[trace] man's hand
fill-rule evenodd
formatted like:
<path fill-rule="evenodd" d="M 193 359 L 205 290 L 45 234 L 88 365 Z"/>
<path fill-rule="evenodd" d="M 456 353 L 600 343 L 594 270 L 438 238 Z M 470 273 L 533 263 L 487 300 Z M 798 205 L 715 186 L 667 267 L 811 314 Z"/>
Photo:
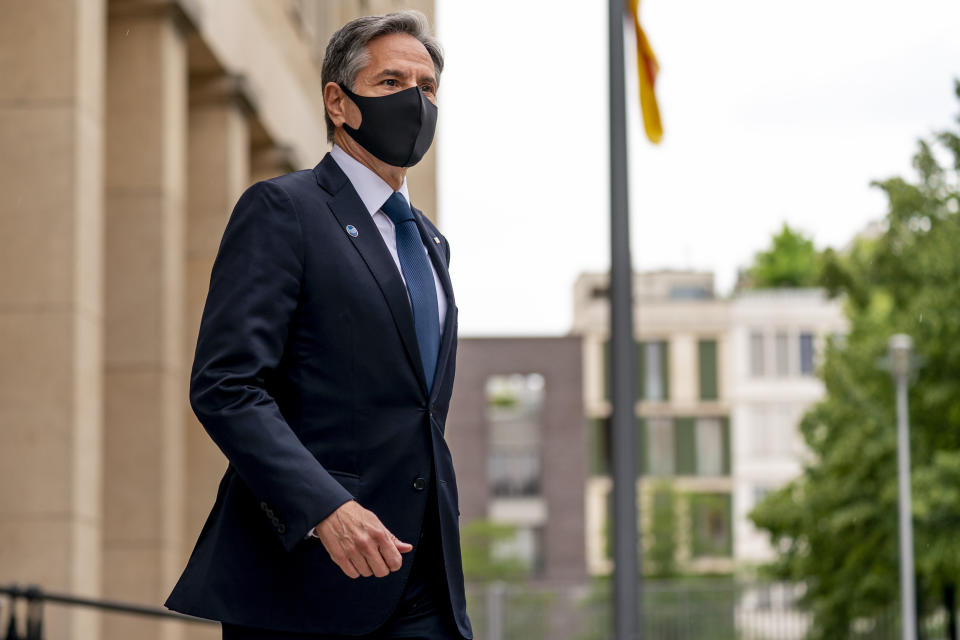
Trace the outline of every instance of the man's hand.
<path fill-rule="evenodd" d="M 351 500 L 341 506 L 314 528 L 314 532 L 319 538 L 333 561 L 351 578 L 376 576 L 385 578 L 390 572 L 400 570 L 402 563 L 401 553 L 407 553 L 413 549 L 412 545 L 398 540 L 380 521 L 375 514 Z"/>

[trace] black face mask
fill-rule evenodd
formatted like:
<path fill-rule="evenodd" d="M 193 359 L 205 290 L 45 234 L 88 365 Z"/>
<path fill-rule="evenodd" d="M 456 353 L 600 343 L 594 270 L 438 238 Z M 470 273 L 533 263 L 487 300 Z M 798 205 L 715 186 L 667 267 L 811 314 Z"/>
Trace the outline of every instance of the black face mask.
<path fill-rule="evenodd" d="M 409 167 L 418 163 L 430 147 L 435 133 L 438 108 L 423 94 L 418 86 L 383 96 L 375 97 L 359 96 L 340 84 L 340 87 L 357 106 L 362 116 L 360 127 L 355 129 L 344 123 L 344 130 L 358 143 L 378 159 L 392 166 Z"/>

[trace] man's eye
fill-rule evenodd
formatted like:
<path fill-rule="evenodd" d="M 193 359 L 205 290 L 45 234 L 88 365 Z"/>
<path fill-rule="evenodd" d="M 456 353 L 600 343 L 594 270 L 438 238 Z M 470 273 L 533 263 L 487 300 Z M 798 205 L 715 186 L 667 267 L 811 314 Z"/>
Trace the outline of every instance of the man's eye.
<path fill-rule="evenodd" d="M 434 89 L 433 85 L 429 84 L 425 84 L 420 87 L 422 92 L 429 93 L 433 93 Z"/>
<path fill-rule="evenodd" d="M 397 86 L 397 82 L 396 79 L 393 79 L 389 78 L 384 80 L 384 84 L 385 84 L 392 87 Z"/>

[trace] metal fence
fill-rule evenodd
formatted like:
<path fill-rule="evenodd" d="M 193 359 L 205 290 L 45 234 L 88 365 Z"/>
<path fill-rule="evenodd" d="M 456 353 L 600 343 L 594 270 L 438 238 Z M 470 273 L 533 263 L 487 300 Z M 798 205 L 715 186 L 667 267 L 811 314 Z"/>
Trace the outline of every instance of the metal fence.
<path fill-rule="evenodd" d="M 642 627 L 644 640 L 802 640 L 810 628 L 810 616 L 798 605 L 804 591 L 803 585 L 745 582 L 728 579 L 647 581 L 643 584 L 643 606 Z M 611 597 L 608 583 L 599 581 L 591 585 L 573 586 L 542 586 L 498 583 L 468 586 L 468 607 L 477 640 L 608 640 L 612 639 Z M 847 639 L 896 640 L 900 637 L 899 612 L 895 606 L 880 616 L 854 621 Z M 947 640 L 946 614 L 938 612 L 921 620 L 923 640 Z"/>
<path fill-rule="evenodd" d="M 214 625 L 218 623 L 173 612 L 162 608 L 109 600 L 82 597 L 68 594 L 46 591 L 37 586 L 23 587 L 15 585 L 0 586 L 0 596 L 6 596 L 6 603 L 0 597 L 0 638 L 7 640 L 44 640 L 44 604 L 48 603 L 89 608 L 107 612 L 154 618 L 172 619 L 180 621 L 205 625 Z"/>
<path fill-rule="evenodd" d="M 808 631 L 811 618 L 798 606 L 804 587 L 781 583 L 749 583 L 725 579 L 699 580 L 645 581 L 643 588 L 643 640 L 802 640 Z M 484 585 L 468 585 L 467 603 L 477 640 L 612 640 L 609 582 L 598 581 L 587 585 L 542 585 L 493 583 Z M 203 624 L 217 623 L 174 613 L 161 608 L 45 591 L 36 587 L 23 588 L 13 585 L 0 588 L 0 637 L 9 640 L 40 640 L 44 638 L 44 603 L 92 608 L 106 612 L 170 619 Z M 899 612 L 895 606 L 883 615 L 854 621 L 847 638 L 859 640 L 896 640 L 899 636 Z M 943 610 L 921 618 L 921 637 L 925 640 L 947 640 L 947 616 Z"/>

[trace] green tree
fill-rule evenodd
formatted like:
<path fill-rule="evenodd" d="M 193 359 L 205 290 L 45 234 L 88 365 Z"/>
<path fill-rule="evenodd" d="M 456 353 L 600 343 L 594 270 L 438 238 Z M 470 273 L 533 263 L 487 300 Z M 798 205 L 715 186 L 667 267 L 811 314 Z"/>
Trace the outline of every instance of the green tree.
<path fill-rule="evenodd" d="M 780 232 L 773 237 L 771 246 L 766 250 L 759 252 L 755 255 L 753 265 L 748 269 L 746 282 L 741 285 L 748 288 L 803 287 L 812 287 L 818 285 L 821 266 L 821 259 L 811 239 L 784 223 Z"/>
<path fill-rule="evenodd" d="M 646 575 L 656 578 L 664 578 L 675 577 L 678 573 L 676 560 L 677 550 L 677 494 L 671 482 L 660 482 L 653 490 L 650 502 L 651 506 L 650 528 L 647 534 L 649 541 L 644 557 L 643 567 Z"/>
<path fill-rule="evenodd" d="M 530 569 L 524 561 L 515 557 L 499 555 L 496 550 L 497 546 L 508 542 L 516 536 L 516 526 L 481 518 L 473 520 L 461 529 L 461 549 L 464 575 L 465 581 L 473 583 L 487 583 L 493 581 L 511 582 L 520 580 L 529 574 Z"/>
<path fill-rule="evenodd" d="M 899 603 L 895 413 L 892 380 L 881 367 L 890 335 L 903 332 L 913 336 L 918 366 L 910 390 L 910 408 L 916 563 L 922 607 L 928 611 L 944 602 L 952 613 L 955 585 L 960 567 L 960 407 L 960 132 L 946 131 L 920 143 L 913 162 L 918 176 L 912 181 L 897 177 L 875 183 L 888 197 L 890 208 L 883 224 L 872 237 L 861 237 L 847 254 L 825 253 L 822 281 L 834 295 L 844 295 L 849 323 L 848 335 L 829 344 L 821 372 L 827 396 L 803 417 L 800 430 L 813 456 L 800 477 L 759 504 L 750 517 L 770 534 L 780 555 L 770 569 L 780 578 L 806 581 L 805 603 L 813 613 L 812 638 L 856 638 L 854 620 L 877 619 Z"/>
<path fill-rule="evenodd" d="M 504 593 L 504 633 L 506 638 L 541 638 L 547 636 L 553 598 L 549 592 L 532 588 L 525 582 L 531 573 L 532 567 L 523 559 L 498 552 L 498 547 L 515 539 L 517 531 L 516 526 L 481 518 L 472 521 L 461 529 L 461 550 L 465 580 L 468 584 L 467 603 L 477 636 L 482 638 L 485 633 L 487 597 L 490 584 L 496 582 L 506 583 Z"/>
<path fill-rule="evenodd" d="M 677 514 L 678 494 L 671 481 L 665 480 L 657 480 L 650 493 L 650 513 L 648 526 L 645 528 L 642 520 L 638 520 L 638 529 L 641 535 L 638 541 L 638 555 L 642 558 L 641 567 L 646 578 L 672 578 L 680 575 L 676 561 L 678 546 Z M 604 557 L 613 560 L 613 497 L 612 492 L 608 496 L 607 512 L 602 531 Z"/>

